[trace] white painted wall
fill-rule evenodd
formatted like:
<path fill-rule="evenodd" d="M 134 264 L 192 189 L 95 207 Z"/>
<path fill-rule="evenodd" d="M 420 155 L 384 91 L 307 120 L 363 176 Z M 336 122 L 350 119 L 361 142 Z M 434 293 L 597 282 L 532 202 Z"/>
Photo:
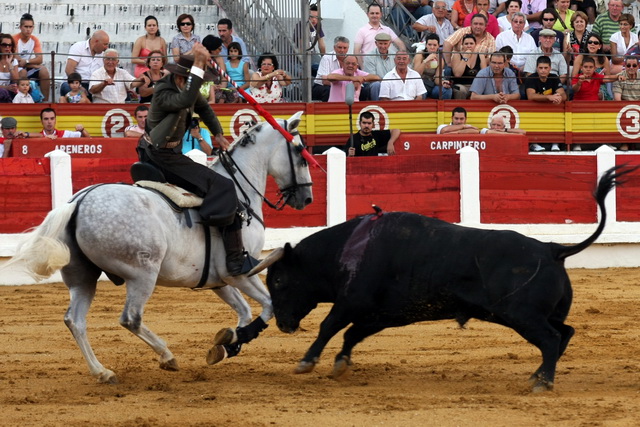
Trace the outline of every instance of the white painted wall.
<path fill-rule="evenodd" d="M 365 25 L 368 21 L 366 14 L 360 5 L 354 0 L 322 0 L 321 6 L 322 8 L 323 27 L 325 35 L 325 41 L 328 52 L 333 50 L 333 41 L 336 36 L 346 36 L 350 41 L 350 52 L 352 52 L 354 43 L 355 36 L 359 28 Z"/>

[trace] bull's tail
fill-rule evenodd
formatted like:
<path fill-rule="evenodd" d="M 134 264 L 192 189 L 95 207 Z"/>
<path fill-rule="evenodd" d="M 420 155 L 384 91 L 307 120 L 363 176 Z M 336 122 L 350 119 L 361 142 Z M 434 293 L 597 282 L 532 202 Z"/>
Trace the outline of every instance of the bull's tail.
<path fill-rule="evenodd" d="M 47 278 L 70 262 L 70 249 L 62 240 L 68 224 L 76 210 L 76 202 L 68 203 L 49 212 L 42 224 L 26 235 L 25 239 L 19 244 L 14 255 L 5 267 L 19 262 L 23 262 L 28 273 L 37 281 Z"/>
<path fill-rule="evenodd" d="M 609 192 L 616 186 L 622 185 L 627 181 L 619 179 L 623 176 L 640 168 L 640 165 L 633 167 L 626 165 L 620 165 L 609 169 L 602 176 L 594 193 L 594 196 L 601 211 L 601 220 L 596 230 L 592 235 L 582 242 L 573 246 L 562 246 L 558 254 L 558 259 L 563 260 L 582 251 L 591 245 L 602 233 L 605 227 L 607 215 L 604 201 Z"/>

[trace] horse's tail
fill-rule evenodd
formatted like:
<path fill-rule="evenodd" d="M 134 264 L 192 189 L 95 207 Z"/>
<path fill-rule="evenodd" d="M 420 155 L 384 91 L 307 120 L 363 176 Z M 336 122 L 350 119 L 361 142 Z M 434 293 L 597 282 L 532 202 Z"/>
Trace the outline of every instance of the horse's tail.
<path fill-rule="evenodd" d="M 70 249 L 62 240 L 68 224 L 76 210 L 77 203 L 72 201 L 49 212 L 42 224 L 26 235 L 25 239 L 18 246 L 15 254 L 5 266 L 20 262 L 23 262 L 28 273 L 37 281 L 47 278 L 70 262 Z"/>

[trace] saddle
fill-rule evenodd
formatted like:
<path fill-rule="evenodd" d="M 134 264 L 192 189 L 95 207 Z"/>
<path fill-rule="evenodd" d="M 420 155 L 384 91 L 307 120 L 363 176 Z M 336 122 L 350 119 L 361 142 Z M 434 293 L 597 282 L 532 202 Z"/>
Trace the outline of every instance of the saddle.
<path fill-rule="evenodd" d="M 167 182 L 162 172 L 153 166 L 147 163 L 136 162 L 132 166 L 130 172 L 135 185 L 144 188 L 150 189 L 159 193 L 178 207 L 184 209 L 201 207 L 203 200 L 202 198 L 175 185 Z"/>

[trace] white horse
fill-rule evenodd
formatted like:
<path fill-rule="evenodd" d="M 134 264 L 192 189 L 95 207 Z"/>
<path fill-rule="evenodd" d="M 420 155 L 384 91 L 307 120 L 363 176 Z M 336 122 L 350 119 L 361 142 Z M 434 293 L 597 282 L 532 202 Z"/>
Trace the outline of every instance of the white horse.
<path fill-rule="evenodd" d="M 144 341 L 160 356 L 160 368 L 177 371 L 177 362 L 165 342 L 150 330 L 142 321 L 143 310 L 156 285 L 178 287 L 198 287 L 212 289 L 238 313 L 237 329 L 223 329 L 217 335 L 206 359 L 210 365 L 239 352 L 241 344 L 255 338 L 274 314 L 269 294 L 258 277 L 230 276 L 226 268 L 224 247 L 217 228 L 212 228 L 209 274 L 202 278 L 205 267 L 205 231 L 196 212 L 189 209 L 190 220 L 182 213 L 174 211 L 160 195 L 140 187 L 118 184 L 103 184 L 83 190 L 69 203 L 50 212 L 40 226 L 33 231 L 19 248 L 11 263 L 23 261 L 31 274 L 37 278 L 48 277 L 59 269 L 70 293 L 70 303 L 64 319 L 79 346 L 93 376 L 103 383 L 117 383 L 116 374 L 102 365 L 95 356 L 86 334 L 86 316 L 95 295 L 98 278 L 103 271 L 117 284 L 126 283 L 126 301 L 119 323 Z M 230 149 L 239 201 L 250 201 L 253 219 L 244 223 L 242 232 L 245 249 L 254 257 L 258 258 L 264 245 L 265 235 L 262 219 L 262 203 L 268 174 L 273 176 L 288 205 L 299 210 L 312 202 L 311 180 L 308 166 L 296 149 L 268 124 L 263 123 L 250 129 Z M 282 124 L 303 147 L 297 130 L 302 112 L 298 112 Z M 243 292 L 262 306 L 260 316 L 252 322 L 251 308 L 239 291 Z M 219 160 L 213 167 L 220 175 L 230 176 Z"/>

